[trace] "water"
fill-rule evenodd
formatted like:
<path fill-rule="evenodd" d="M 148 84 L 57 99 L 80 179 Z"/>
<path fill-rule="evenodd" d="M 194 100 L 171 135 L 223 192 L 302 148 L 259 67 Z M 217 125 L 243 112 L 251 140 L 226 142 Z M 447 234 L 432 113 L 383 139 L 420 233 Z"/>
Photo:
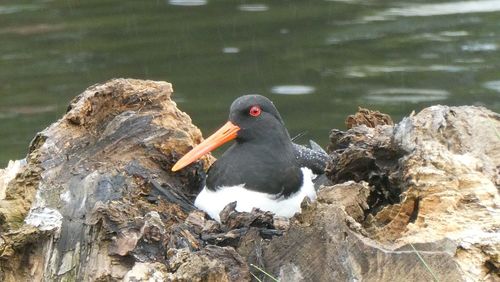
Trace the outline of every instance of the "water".
<path fill-rule="evenodd" d="M 310 138 L 325 146 L 330 128 L 344 128 L 344 118 L 361 106 L 389 113 L 396 121 L 411 112 L 436 103 L 452 105 L 482 105 L 500 113 L 500 1 L 377 1 L 348 0 L 338 1 L 254 1 L 190 0 L 134 1 L 130 0 L 42 1 L 2 0 L 0 6 L 0 166 L 4 167 L 9 159 L 24 158 L 30 140 L 38 132 L 62 116 L 70 100 L 90 85 L 116 77 L 128 77 L 168 81 L 174 84 L 176 101 L 181 109 L 189 113 L 206 135 L 225 122 L 229 105 L 237 96 L 257 93 L 270 97 L 278 107 L 292 135 L 307 132 L 300 141 L 305 142 Z"/>

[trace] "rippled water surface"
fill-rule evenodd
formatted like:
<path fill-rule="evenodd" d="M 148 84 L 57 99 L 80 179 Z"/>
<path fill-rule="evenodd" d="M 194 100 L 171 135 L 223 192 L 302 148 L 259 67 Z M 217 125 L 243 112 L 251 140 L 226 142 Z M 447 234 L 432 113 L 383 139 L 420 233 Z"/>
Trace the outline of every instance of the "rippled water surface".
<path fill-rule="evenodd" d="M 2 0 L 0 8 L 0 168 L 9 160 L 22 158 L 32 137 L 63 114 L 70 100 L 90 85 L 116 77 L 128 77 L 168 81 L 174 84 L 175 98 L 180 108 L 191 115 L 195 123 L 207 134 L 226 121 L 229 104 L 239 95 L 258 93 L 270 97 L 278 107 L 292 135 L 307 132 L 299 141 L 314 139 L 322 145 L 326 145 L 329 128 L 344 128 L 344 118 L 360 106 L 376 109 L 391 114 L 396 121 L 411 112 L 436 103 L 452 105 L 482 105 L 500 113 L 500 1 L 365 1 L 359 0 L 325 1 L 218 1 L 204 0 L 122 1 L 100 0 L 70 1 L 36 1 Z"/>

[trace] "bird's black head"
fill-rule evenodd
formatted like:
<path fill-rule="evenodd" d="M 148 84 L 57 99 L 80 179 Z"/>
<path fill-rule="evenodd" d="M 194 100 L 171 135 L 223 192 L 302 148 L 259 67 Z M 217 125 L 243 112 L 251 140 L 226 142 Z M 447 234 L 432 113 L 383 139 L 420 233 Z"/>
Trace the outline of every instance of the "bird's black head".
<path fill-rule="evenodd" d="M 276 154 L 287 153 L 293 150 L 291 141 L 288 132 L 280 115 L 271 101 L 266 97 L 259 95 L 245 95 L 235 100 L 230 107 L 229 121 L 218 130 L 198 145 L 185 155 L 172 167 L 172 171 L 176 171 L 197 160 L 202 156 L 229 141 L 236 139 L 236 145 L 241 151 L 256 152 L 251 158 L 256 158 L 260 156 L 268 156 L 265 158 L 270 159 L 269 153 Z M 249 149 L 249 147 L 254 147 L 254 149 Z M 289 158 L 288 154 L 284 154 Z"/>
<path fill-rule="evenodd" d="M 265 97 L 260 95 L 246 95 L 240 97 L 233 102 L 230 108 L 229 121 L 241 128 L 237 133 L 236 142 L 244 142 L 254 140 L 264 142 L 270 138 L 275 138 L 280 135 L 284 138 L 289 138 L 289 136 L 282 119 L 272 101 Z"/>
<path fill-rule="evenodd" d="M 297 191 L 302 184 L 303 177 L 295 157 L 293 145 L 279 113 L 271 101 L 266 97 L 259 95 L 247 95 L 238 98 L 231 104 L 228 122 L 185 155 L 175 164 L 172 170 L 176 171 L 182 168 L 223 144 L 232 140 L 237 140 L 210 168 L 206 182 L 208 189 L 244 184 L 247 189 L 275 195 L 287 196 Z"/>

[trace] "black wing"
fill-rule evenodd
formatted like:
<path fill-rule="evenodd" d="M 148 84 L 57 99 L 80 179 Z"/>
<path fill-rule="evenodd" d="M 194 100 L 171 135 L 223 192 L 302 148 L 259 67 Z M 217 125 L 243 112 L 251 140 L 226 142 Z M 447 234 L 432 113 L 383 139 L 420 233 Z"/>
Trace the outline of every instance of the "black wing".
<path fill-rule="evenodd" d="M 327 163 L 330 159 L 330 157 L 319 145 L 312 141 L 310 141 L 311 145 L 311 149 L 299 144 L 293 143 L 295 157 L 298 163 L 302 167 L 306 167 L 312 170 L 314 174 L 319 175 L 324 174 Z"/>

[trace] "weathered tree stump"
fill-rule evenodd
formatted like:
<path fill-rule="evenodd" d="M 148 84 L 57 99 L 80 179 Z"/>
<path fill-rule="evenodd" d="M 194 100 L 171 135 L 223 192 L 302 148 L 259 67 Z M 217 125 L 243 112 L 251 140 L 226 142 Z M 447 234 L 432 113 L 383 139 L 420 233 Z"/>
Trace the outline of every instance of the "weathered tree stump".
<path fill-rule="evenodd" d="M 201 133 L 170 99 L 172 89 L 169 83 L 124 79 L 119 79 L 90 87 L 73 101 L 64 117 L 36 136 L 25 161 L 14 162 L 0 172 L 0 281 L 249 281 L 253 275 L 266 280 L 266 275 L 249 264 L 254 264 L 282 281 L 419 281 L 437 279 L 441 281 L 492 281 L 499 279 L 500 219 L 498 190 L 500 183 L 500 116 L 483 108 L 437 106 L 428 108 L 394 125 L 388 116 L 364 109 L 348 119 L 349 131 L 331 131 L 328 151 L 332 159 L 327 168 L 327 176 L 335 185 L 321 188 L 316 202 L 303 201 L 303 213 L 290 219 L 279 218 L 265 212 L 239 213 L 229 204 L 221 214 L 221 224 L 214 221 L 191 205 L 194 197 L 201 187 L 206 169 L 214 159 L 208 157 L 178 173 L 171 173 L 170 168 L 179 156 L 201 141 Z"/>
<path fill-rule="evenodd" d="M 78 281 L 119 279 L 131 276 L 129 269 L 137 271 L 136 263 L 165 263 L 173 250 L 186 248 L 191 251 L 200 250 L 202 242 L 184 222 L 192 209 L 192 199 L 200 186 L 204 173 L 203 166 L 208 160 L 192 166 L 181 174 L 172 174 L 169 169 L 181 153 L 185 152 L 201 140 L 201 134 L 186 114 L 178 110 L 170 98 L 172 87 L 169 83 L 119 79 L 87 89 L 73 101 L 64 117 L 39 134 L 32 142 L 26 164 L 6 187 L 0 210 L 2 241 L 0 246 L 1 280 L 14 281 L 55 280 Z M 234 263 L 198 254 L 190 258 L 210 258 L 214 265 L 214 275 L 225 272 L 220 266 Z M 218 253 L 233 256 L 232 250 L 220 249 Z M 241 258 L 235 257 L 235 263 L 240 263 Z"/>

